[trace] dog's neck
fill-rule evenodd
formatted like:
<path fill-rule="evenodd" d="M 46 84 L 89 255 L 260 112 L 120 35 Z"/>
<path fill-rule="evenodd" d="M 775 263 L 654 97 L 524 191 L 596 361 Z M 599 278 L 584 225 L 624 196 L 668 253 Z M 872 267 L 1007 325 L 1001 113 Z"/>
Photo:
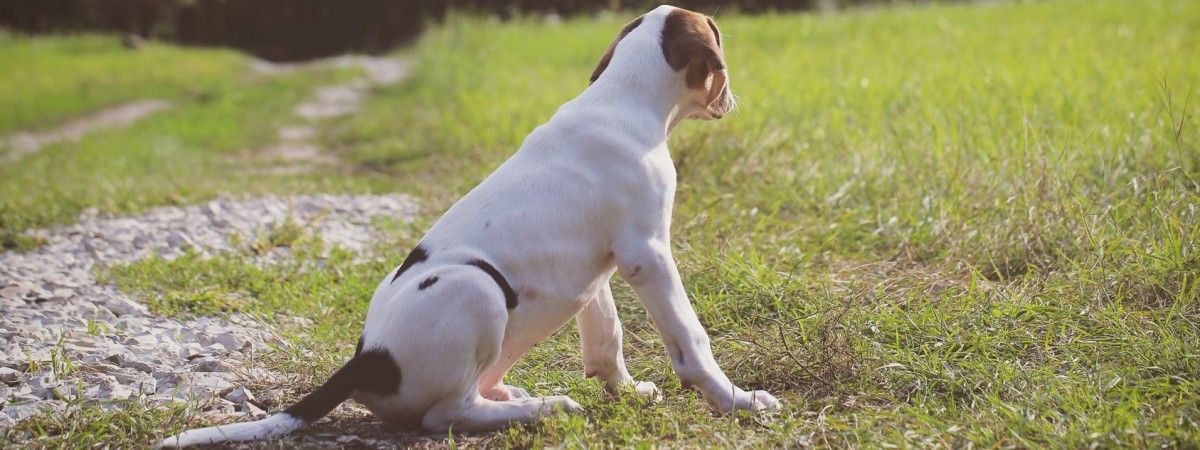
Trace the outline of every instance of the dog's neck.
<path fill-rule="evenodd" d="M 684 81 L 682 76 L 671 69 L 664 59 L 661 44 L 661 23 L 654 25 L 644 23 L 619 42 L 619 48 L 602 76 L 575 99 L 591 105 L 607 105 L 617 109 L 636 109 L 650 113 L 657 120 L 652 125 L 657 139 L 664 141 L 677 124 L 684 119 L 678 104 Z M 648 127 L 652 124 L 639 124 L 638 127 Z"/>

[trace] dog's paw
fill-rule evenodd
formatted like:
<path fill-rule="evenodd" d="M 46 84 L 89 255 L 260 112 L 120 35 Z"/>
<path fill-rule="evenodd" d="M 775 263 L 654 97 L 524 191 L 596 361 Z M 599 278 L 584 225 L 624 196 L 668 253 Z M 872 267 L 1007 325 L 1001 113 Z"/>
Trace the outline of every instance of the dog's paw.
<path fill-rule="evenodd" d="M 750 393 L 752 398 L 749 410 L 756 411 L 771 411 L 780 409 L 782 407 L 782 403 L 774 396 L 766 391 L 756 390 Z"/>
<path fill-rule="evenodd" d="M 582 406 L 571 398 L 567 397 L 563 402 L 558 405 L 562 412 L 573 414 L 583 414 L 584 410 Z"/>
<path fill-rule="evenodd" d="M 490 388 L 480 390 L 480 395 L 488 400 L 499 401 L 506 401 L 514 399 L 518 399 L 529 398 L 530 396 L 526 390 L 522 388 L 508 385 L 501 384 Z"/>
<path fill-rule="evenodd" d="M 510 399 L 529 398 L 530 396 L 526 390 L 522 388 L 514 386 L 506 385 L 501 385 L 501 388 L 508 391 Z"/>
<path fill-rule="evenodd" d="M 642 398 L 657 402 L 663 398 L 662 393 L 654 382 L 640 381 L 633 381 L 632 387 L 636 394 Z"/>
<path fill-rule="evenodd" d="M 541 400 L 542 406 L 539 414 L 546 415 L 558 413 L 577 414 L 581 414 L 585 411 L 582 406 L 568 396 L 549 396 L 540 398 L 533 398 L 534 401 Z"/>
<path fill-rule="evenodd" d="M 761 412 L 777 410 L 782 407 L 781 402 L 772 395 L 766 391 L 758 390 L 747 392 L 739 388 L 734 388 L 732 394 L 731 398 L 720 399 L 714 402 L 710 400 L 710 405 L 722 413 L 731 413 L 737 411 Z"/>
<path fill-rule="evenodd" d="M 662 400 L 662 394 L 654 382 L 641 381 L 637 381 L 631 379 L 606 385 L 605 390 L 614 397 L 622 397 L 628 395 L 632 395 L 636 396 L 635 398 L 656 402 Z"/>

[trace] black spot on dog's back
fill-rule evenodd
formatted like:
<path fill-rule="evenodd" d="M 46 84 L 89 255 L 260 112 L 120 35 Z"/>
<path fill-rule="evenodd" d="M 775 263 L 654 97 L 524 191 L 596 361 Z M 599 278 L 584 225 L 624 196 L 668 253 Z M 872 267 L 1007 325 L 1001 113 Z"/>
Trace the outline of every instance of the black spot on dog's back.
<path fill-rule="evenodd" d="M 405 259 L 397 270 L 390 283 L 394 283 L 397 279 L 411 267 L 428 259 L 429 254 L 421 245 L 417 245 L 409 255 Z"/>
<path fill-rule="evenodd" d="M 359 356 L 362 352 L 364 344 L 364 336 L 360 335 L 360 337 L 356 346 L 356 349 L 354 355 L 355 357 Z"/>
<path fill-rule="evenodd" d="M 431 276 L 421 282 L 418 286 L 418 290 L 423 290 L 431 286 L 436 283 L 440 279 L 436 276 Z"/>
<path fill-rule="evenodd" d="M 517 295 L 509 283 L 497 269 L 489 263 L 479 259 L 475 259 L 465 263 L 479 268 L 492 277 L 492 278 L 499 286 L 504 294 L 507 308 L 512 309 L 517 306 Z"/>

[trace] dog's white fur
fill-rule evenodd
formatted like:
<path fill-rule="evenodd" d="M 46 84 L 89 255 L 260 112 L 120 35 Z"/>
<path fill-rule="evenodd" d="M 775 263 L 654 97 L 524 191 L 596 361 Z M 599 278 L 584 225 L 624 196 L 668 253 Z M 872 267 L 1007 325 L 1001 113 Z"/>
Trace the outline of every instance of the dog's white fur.
<path fill-rule="evenodd" d="M 664 5 L 643 16 L 642 22 L 620 40 L 604 73 L 580 95 L 562 106 L 548 122 L 532 131 L 516 154 L 446 212 L 419 243 L 430 255 L 393 282 L 391 273 L 377 288 L 368 311 L 363 336 L 365 349 L 385 349 L 402 372 L 398 391 L 384 395 L 356 391 L 353 397 L 385 421 L 418 424 L 430 430 L 486 431 L 558 411 L 579 412 L 581 406 L 566 396 L 530 397 L 523 390 L 502 384 L 502 379 L 517 360 L 533 346 L 576 316 L 582 340 L 584 368 L 614 390 L 630 385 L 641 395 L 659 395 L 653 383 L 634 381 L 625 367 L 621 347 L 622 332 L 608 282 L 615 271 L 630 284 L 660 333 L 682 384 L 696 387 L 714 409 L 722 412 L 776 408 L 780 403 L 765 391 L 746 392 L 733 384 L 714 360 L 708 337 L 689 302 L 670 249 L 669 228 L 677 176 L 666 143 L 669 132 L 684 118 L 711 119 L 733 106 L 727 83 L 707 87 L 721 90 L 717 115 L 709 109 L 710 93 L 686 87 L 683 73 L 668 66 L 661 43 L 665 19 L 674 8 Z M 302 421 L 283 412 L 263 421 L 190 431 L 163 441 L 165 447 L 280 435 L 303 425 Z M 518 294 L 518 306 L 508 310 L 500 285 L 482 269 L 464 264 L 475 259 L 489 261 Z M 434 277 L 438 281 L 422 290 L 418 284 Z"/>

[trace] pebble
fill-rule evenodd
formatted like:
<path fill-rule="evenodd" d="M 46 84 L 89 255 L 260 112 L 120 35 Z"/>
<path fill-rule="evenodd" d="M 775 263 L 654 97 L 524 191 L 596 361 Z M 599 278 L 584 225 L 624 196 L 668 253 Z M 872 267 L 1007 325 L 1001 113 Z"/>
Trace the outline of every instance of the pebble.
<path fill-rule="evenodd" d="M 22 374 L 23 373 L 12 368 L 6 367 L 0 367 L 0 382 L 7 383 L 16 383 Z"/>
<path fill-rule="evenodd" d="M 255 397 L 250 390 L 243 386 L 241 386 L 232 391 L 224 397 L 227 400 L 239 404 L 255 400 Z"/>
<path fill-rule="evenodd" d="M 157 208 L 135 216 L 109 217 L 92 208 L 81 213 L 78 224 L 27 231 L 45 244 L 28 252 L 0 252 L 0 431 L 49 410 L 62 410 L 66 400 L 105 403 L 137 399 L 154 404 L 182 401 L 200 401 L 207 405 L 222 405 L 216 414 L 265 415 L 234 373 L 256 380 L 278 380 L 282 377 L 257 368 L 242 368 L 232 354 L 254 355 L 285 344 L 274 333 L 251 318 L 235 314 L 222 319 L 202 317 L 188 320 L 156 316 L 134 298 L 95 277 L 107 267 L 154 257 L 171 260 L 191 251 L 203 256 L 242 250 L 274 227 L 292 221 L 321 239 L 328 248 L 343 248 L 369 259 L 375 242 L 386 237 L 371 224 L 377 216 L 400 221 L 408 220 L 418 211 L 412 199 L 404 195 L 310 195 L 289 197 L 270 196 L 244 199 L 224 197 L 195 206 Z M 291 254 L 285 250 L 254 255 L 255 264 L 266 265 L 285 261 Z"/>

